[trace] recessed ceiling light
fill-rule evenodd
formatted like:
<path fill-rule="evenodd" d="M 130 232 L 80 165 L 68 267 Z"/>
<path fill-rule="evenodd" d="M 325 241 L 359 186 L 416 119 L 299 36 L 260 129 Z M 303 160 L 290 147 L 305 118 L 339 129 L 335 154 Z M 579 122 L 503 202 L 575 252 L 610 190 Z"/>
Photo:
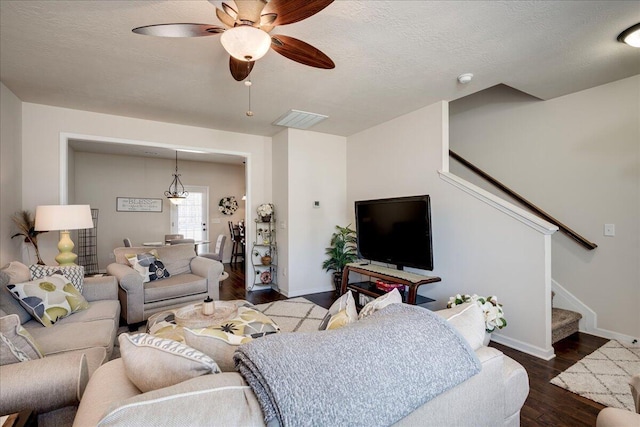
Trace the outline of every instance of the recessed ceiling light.
<path fill-rule="evenodd" d="M 616 39 L 620 42 L 625 43 L 633 47 L 640 48 L 640 22 L 627 29 L 622 32 Z"/>

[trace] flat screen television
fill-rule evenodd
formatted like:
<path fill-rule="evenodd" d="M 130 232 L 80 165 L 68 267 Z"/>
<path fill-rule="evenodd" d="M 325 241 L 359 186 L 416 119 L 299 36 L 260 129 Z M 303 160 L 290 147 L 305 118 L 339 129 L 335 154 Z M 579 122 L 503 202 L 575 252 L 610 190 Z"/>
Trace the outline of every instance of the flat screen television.
<path fill-rule="evenodd" d="M 393 264 L 401 270 L 405 267 L 410 267 L 426 270 L 433 270 L 433 253 L 431 231 L 430 195 L 413 196 L 372 200 L 355 201 L 355 208 L 358 256 L 367 260 Z"/>

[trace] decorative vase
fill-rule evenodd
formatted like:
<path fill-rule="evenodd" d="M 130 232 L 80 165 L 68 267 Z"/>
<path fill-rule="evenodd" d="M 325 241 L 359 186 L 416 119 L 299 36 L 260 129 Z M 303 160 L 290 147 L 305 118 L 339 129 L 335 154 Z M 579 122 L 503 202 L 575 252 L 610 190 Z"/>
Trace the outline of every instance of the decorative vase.
<path fill-rule="evenodd" d="M 262 265 L 266 265 L 264 266 L 270 265 L 272 261 L 272 257 L 268 255 L 266 255 L 261 257 L 261 261 Z"/>
<path fill-rule="evenodd" d="M 491 336 L 492 334 L 488 332 L 485 332 L 483 343 L 484 346 L 488 346 L 488 345 L 491 340 Z"/>
<path fill-rule="evenodd" d="M 265 215 L 267 216 L 263 216 L 259 219 L 261 219 L 261 222 L 270 222 L 271 220 L 271 215 Z"/>

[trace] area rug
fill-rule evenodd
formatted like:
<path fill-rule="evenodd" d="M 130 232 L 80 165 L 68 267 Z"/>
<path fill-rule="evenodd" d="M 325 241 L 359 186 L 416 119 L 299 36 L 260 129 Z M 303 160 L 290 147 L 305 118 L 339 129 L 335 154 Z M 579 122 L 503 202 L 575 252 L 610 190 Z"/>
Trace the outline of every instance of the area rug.
<path fill-rule="evenodd" d="M 635 411 L 634 405 L 630 390 L 629 383 L 631 376 L 640 372 L 640 347 L 626 345 L 615 340 L 611 340 L 597 350 L 585 357 L 550 381 L 553 384 L 586 398 L 607 406 Z"/>
<path fill-rule="evenodd" d="M 256 305 L 256 309 L 262 312 L 269 317 L 281 328 L 281 332 L 304 332 L 317 331 L 320 324 L 327 311 L 327 310 L 302 297 L 298 297 L 290 299 L 276 301 L 269 303 Z"/>

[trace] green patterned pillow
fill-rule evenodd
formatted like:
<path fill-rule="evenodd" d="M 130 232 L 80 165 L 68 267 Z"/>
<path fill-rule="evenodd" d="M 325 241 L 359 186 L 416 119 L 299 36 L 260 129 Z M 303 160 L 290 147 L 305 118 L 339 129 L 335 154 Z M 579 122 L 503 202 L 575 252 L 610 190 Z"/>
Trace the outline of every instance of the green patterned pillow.
<path fill-rule="evenodd" d="M 29 266 L 30 276 L 30 280 L 34 280 L 39 279 L 57 274 L 61 274 L 67 278 L 81 294 L 83 290 L 84 267 L 79 265 L 67 266 L 51 266 L 34 264 Z"/>
<path fill-rule="evenodd" d="M 321 330 L 326 330 L 337 329 L 358 320 L 358 316 L 352 292 L 349 290 L 337 300 L 332 305 L 322 321 L 318 329 Z"/>
<path fill-rule="evenodd" d="M 42 352 L 35 342 L 33 338 L 26 329 L 21 326 L 19 317 L 15 314 L 0 317 L 0 365 L 4 365 L 41 358 L 43 357 Z"/>
<path fill-rule="evenodd" d="M 205 328 L 183 328 L 184 340 L 187 345 L 199 350 L 213 358 L 223 372 L 235 371 L 235 364 L 233 354 L 238 346 L 251 341 L 256 338 L 279 332 L 280 328 L 268 317 L 262 313 L 250 307 L 239 307 L 237 316 L 222 323 Z"/>
<path fill-rule="evenodd" d="M 89 304 L 76 288 L 71 284 L 65 276 L 59 274 L 55 274 L 51 276 L 25 283 L 7 285 L 7 288 L 12 294 L 29 313 L 41 323 L 45 326 L 51 326 L 60 319 L 78 311 L 89 308 Z"/>
<path fill-rule="evenodd" d="M 119 334 L 119 341 L 121 354 L 127 375 L 133 384 L 142 392 L 146 392 L 170 386 L 198 376 L 221 372 L 215 361 L 202 352 L 173 340 L 156 337 L 144 333 L 132 334 Z"/>

